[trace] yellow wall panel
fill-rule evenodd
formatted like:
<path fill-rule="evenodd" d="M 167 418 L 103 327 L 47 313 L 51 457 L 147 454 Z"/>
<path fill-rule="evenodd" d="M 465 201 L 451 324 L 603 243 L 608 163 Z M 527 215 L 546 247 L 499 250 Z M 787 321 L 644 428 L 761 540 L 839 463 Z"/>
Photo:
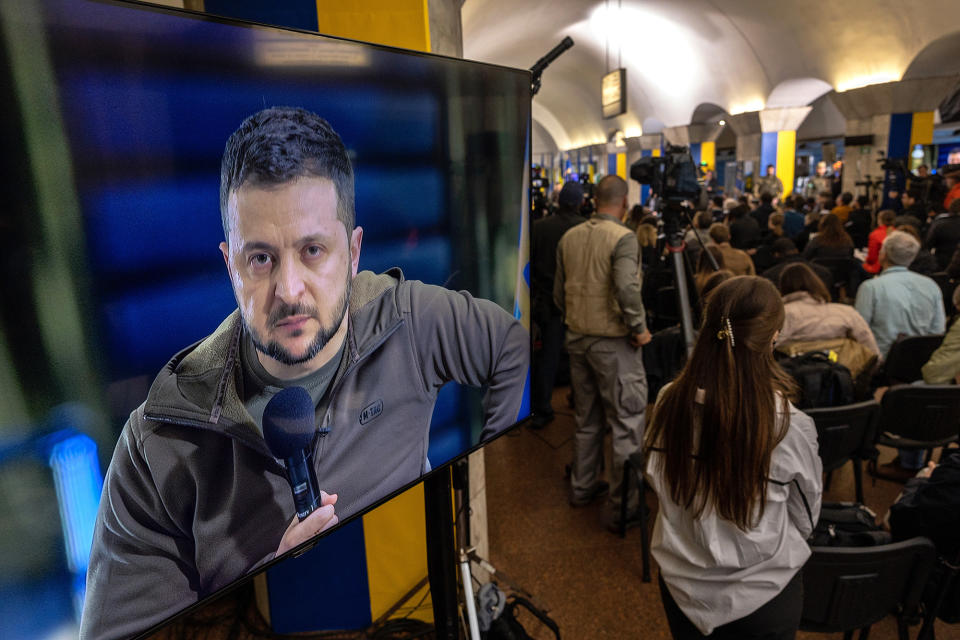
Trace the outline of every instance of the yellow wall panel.
<path fill-rule="evenodd" d="M 710 170 L 715 170 L 715 148 L 716 150 L 715 142 L 710 141 L 701 143 L 701 156 L 700 154 L 701 164 L 706 162 L 706 168 Z"/>
<path fill-rule="evenodd" d="M 429 16 L 426 0 L 361 0 L 346 2 L 327 0 L 317 0 L 318 32 L 326 34 L 380 44 L 422 51 L 430 51 Z"/>
<path fill-rule="evenodd" d="M 427 574 L 425 518 L 423 483 L 420 483 L 363 516 L 363 524 L 366 554 L 371 614 L 373 621 L 382 615 Z M 432 611 L 427 598 L 425 607 L 411 617 L 432 622 Z M 420 600 L 418 596 L 404 606 L 413 606 Z"/>
<path fill-rule="evenodd" d="M 777 168 L 776 173 L 783 185 L 783 196 L 789 195 L 792 191 L 795 174 L 796 150 L 796 131 L 790 130 L 783 130 L 778 132 L 777 141 Z"/>
<path fill-rule="evenodd" d="M 932 144 L 934 128 L 934 112 L 915 112 L 913 115 L 911 131 L 910 150 L 911 152 L 914 145 L 920 144 L 927 145 Z"/>

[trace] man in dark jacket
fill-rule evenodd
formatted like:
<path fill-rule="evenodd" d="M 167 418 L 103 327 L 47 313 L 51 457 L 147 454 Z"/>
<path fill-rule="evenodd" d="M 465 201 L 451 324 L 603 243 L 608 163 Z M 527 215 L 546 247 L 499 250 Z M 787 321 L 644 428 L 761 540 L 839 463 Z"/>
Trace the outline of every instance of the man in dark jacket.
<path fill-rule="evenodd" d="M 832 287 L 833 279 L 829 270 L 822 266 L 811 263 L 803 258 L 793 241 L 788 238 L 780 238 L 773 243 L 771 249 L 775 264 L 760 274 L 779 287 L 779 279 L 782 272 L 788 265 L 800 262 L 810 267 L 823 282 L 829 291 Z"/>
<path fill-rule="evenodd" d="M 552 295 L 556 268 L 556 253 L 561 237 L 572 227 L 583 222 L 584 218 L 579 213 L 584 194 L 583 187 L 579 182 L 572 181 L 565 183 L 559 196 L 559 208 L 557 213 L 537 221 L 533 225 L 531 233 L 531 307 L 534 321 L 540 329 L 541 347 L 534 355 L 531 385 L 531 405 L 533 416 L 531 426 L 541 428 L 554 418 L 551 399 L 555 379 L 560 360 L 564 330 L 561 313 L 554 303 Z"/>
<path fill-rule="evenodd" d="M 146 399 L 125 425 L 106 475 L 90 560 L 81 638 L 126 638 L 145 630 L 420 477 L 429 467 L 427 450 L 430 421 L 438 391 L 447 380 L 486 388 L 483 439 L 511 425 L 518 417 L 529 358 L 528 335 L 512 316 L 490 301 L 404 279 L 398 269 L 381 275 L 357 271 L 363 230 L 354 226 L 353 171 L 343 143 L 326 121 L 302 109 L 276 108 L 253 114 L 229 139 L 222 164 L 220 200 L 225 240 L 220 246 L 239 307 L 210 337 L 176 355 L 156 378 Z M 273 457 L 264 440 L 261 423 L 265 405 L 282 387 L 306 388 L 315 406 L 315 431 L 311 453 L 323 494 L 321 507 L 299 522 L 283 464 Z"/>
<path fill-rule="evenodd" d="M 729 219 L 730 243 L 733 248 L 748 251 L 755 249 L 760 244 L 762 232 L 760 227 L 755 218 L 748 214 L 747 206 L 741 205 L 732 209 L 729 213 Z"/>
<path fill-rule="evenodd" d="M 769 215 L 775 211 L 772 203 L 774 195 L 765 191 L 760 194 L 760 204 L 757 208 L 750 212 L 751 217 L 756 221 L 761 232 L 765 231 L 768 227 Z"/>

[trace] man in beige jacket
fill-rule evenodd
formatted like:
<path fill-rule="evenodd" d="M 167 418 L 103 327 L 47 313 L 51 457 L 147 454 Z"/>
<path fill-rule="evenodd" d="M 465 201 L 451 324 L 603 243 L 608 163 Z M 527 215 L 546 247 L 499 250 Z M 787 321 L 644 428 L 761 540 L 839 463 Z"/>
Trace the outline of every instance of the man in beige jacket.
<path fill-rule="evenodd" d="M 652 340 L 646 325 L 642 298 L 638 240 L 636 234 L 622 223 L 627 210 L 627 182 L 613 174 L 601 180 L 596 189 L 597 212 L 587 221 L 568 230 L 561 239 L 557 252 L 557 268 L 554 286 L 554 301 L 564 315 L 567 327 L 566 344 L 570 358 L 571 382 L 575 399 L 577 428 L 569 498 L 572 506 L 587 505 L 609 488 L 610 496 L 604 518 L 608 527 L 615 530 L 619 527 L 620 495 L 624 461 L 641 447 L 647 395 L 647 385 L 640 347 Z M 604 435 L 607 425 L 612 429 L 613 460 L 609 485 L 601 480 Z M 636 523 L 639 515 L 639 492 L 634 489 L 628 497 L 627 527 Z"/>

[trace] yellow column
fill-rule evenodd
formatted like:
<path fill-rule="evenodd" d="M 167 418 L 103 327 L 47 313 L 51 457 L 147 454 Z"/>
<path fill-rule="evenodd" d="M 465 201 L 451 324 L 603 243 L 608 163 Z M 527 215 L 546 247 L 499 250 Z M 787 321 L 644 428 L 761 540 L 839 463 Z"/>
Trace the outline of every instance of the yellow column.
<path fill-rule="evenodd" d="M 700 154 L 701 164 L 706 162 L 706 168 L 710 170 L 715 170 L 715 152 L 716 146 L 714 141 L 701 143 L 701 156 Z"/>
<path fill-rule="evenodd" d="M 792 130 L 780 130 L 777 135 L 777 153 L 776 172 L 782 183 L 784 188 L 783 195 L 786 196 L 792 192 L 795 174 L 796 150 L 796 131 Z"/>
<path fill-rule="evenodd" d="M 913 148 L 917 144 L 927 145 L 932 144 L 934 128 L 934 112 L 914 112 L 912 121 L 910 145 L 910 152 Z"/>
<path fill-rule="evenodd" d="M 625 180 L 627 179 L 627 170 L 626 153 L 618 153 L 616 157 L 616 172 L 618 176 Z"/>
<path fill-rule="evenodd" d="M 427 574 L 424 501 L 422 485 L 417 485 L 363 516 L 363 523 L 371 615 L 375 621 Z M 326 34 L 380 44 L 428 52 L 431 48 L 427 0 L 360 0 L 348 2 L 334 2 L 330 0 L 317 0 L 318 32 Z M 415 618 L 432 621 L 433 616 L 428 597 L 423 609 L 414 614 Z M 410 604 L 415 604 L 421 598 L 418 594 Z"/>
<path fill-rule="evenodd" d="M 330 0 L 317 0 L 318 32 L 326 34 L 392 46 L 429 52 L 431 48 L 427 0 L 360 0 L 348 2 L 334 2 Z"/>

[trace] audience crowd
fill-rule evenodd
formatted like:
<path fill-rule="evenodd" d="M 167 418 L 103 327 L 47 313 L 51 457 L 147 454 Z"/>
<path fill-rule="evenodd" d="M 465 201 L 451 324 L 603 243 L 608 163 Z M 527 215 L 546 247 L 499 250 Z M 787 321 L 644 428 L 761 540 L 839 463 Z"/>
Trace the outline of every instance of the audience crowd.
<path fill-rule="evenodd" d="M 658 214 L 636 206 L 628 210 L 625 184 L 606 177 L 597 190 L 608 196 L 582 233 L 572 234 L 581 191 L 564 186 L 560 219 L 539 221 L 533 227 L 531 261 L 547 293 L 537 297 L 544 347 L 534 356 L 534 425 L 541 428 L 554 417 L 549 401 L 561 345 L 557 335 L 563 325 L 575 372 L 571 399 L 577 406 L 577 444 L 570 489 L 571 506 L 583 506 L 609 491 L 607 525 L 635 526 L 636 495 L 627 496 L 631 513 L 626 522 L 618 521 L 620 473 L 625 460 L 640 453 L 661 505 L 651 544 L 659 566 L 662 597 L 673 637 L 792 637 L 799 621 L 800 568 L 809 555 L 806 541 L 817 521 L 821 496 L 821 469 L 814 423 L 793 405 L 799 388 L 778 363 L 778 358 L 816 351 L 843 352 L 853 377 L 865 376 L 868 392 L 879 397 L 890 384 L 884 365 L 895 343 L 912 336 L 942 336 L 942 342 L 922 368 L 920 384 L 939 385 L 960 383 L 960 322 L 947 328 L 960 300 L 960 170 L 949 165 L 946 197 L 932 201 L 917 187 L 906 188 L 895 209 L 874 210 L 865 197 L 821 191 L 814 197 L 786 193 L 770 167 L 754 197 L 722 198 L 714 188 L 711 200 L 673 230 Z M 682 238 L 696 334 L 690 357 L 656 365 L 658 377 L 672 367 L 671 382 L 647 392 L 644 368 L 683 338 L 667 232 Z M 929 475 L 922 451 L 902 449 L 893 461 L 879 467 L 905 481 L 919 473 Z M 600 481 L 599 437 L 613 429 L 614 475 Z M 647 426 L 632 426 L 631 413 Z M 644 356 L 631 358 L 627 345 Z"/>

